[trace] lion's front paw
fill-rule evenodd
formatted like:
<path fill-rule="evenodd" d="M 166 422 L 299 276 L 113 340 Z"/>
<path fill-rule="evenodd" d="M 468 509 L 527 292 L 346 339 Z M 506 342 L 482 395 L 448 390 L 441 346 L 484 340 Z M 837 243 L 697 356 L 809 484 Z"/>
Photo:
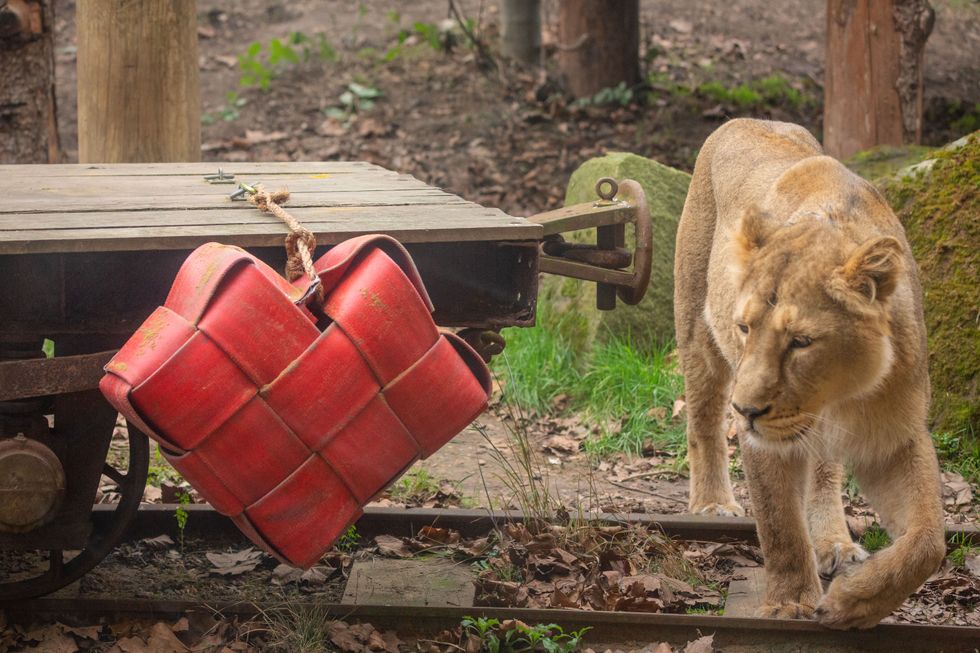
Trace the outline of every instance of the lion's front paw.
<path fill-rule="evenodd" d="M 740 517 L 745 516 L 745 511 L 743 507 L 734 501 L 723 503 L 709 503 L 697 505 L 691 507 L 691 512 L 695 514 L 700 514 L 720 516 L 736 516 Z"/>
<path fill-rule="evenodd" d="M 764 603 L 756 611 L 757 616 L 765 618 L 790 619 L 811 619 L 814 613 L 814 606 L 788 601 L 779 603 Z"/>
<path fill-rule="evenodd" d="M 849 541 L 816 541 L 814 546 L 818 564 L 818 572 L 823 579 L 830 579 L 846 571 L 850 567 L 866 560 L 871 555 L 858 544 Z"/>
<path fill-rule="evenodd" d="M 865 629 L 873 627 L 883 618 L 891 613 L 893 606 L 891 602 L 884 601 L 878 598 L 863 598 L 848 588 L 847 577 L 839 577 L 831 585 L 827 593 L 819 603 L 814 613 L 815 618 L 823 625 L 830 628 L 843 630 L 856 628 Z"/>

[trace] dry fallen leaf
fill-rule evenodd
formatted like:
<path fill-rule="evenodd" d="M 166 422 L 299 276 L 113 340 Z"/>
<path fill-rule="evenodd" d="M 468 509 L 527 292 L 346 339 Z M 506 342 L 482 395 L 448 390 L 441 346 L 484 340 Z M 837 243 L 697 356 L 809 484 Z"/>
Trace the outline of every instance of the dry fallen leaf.
<path fill-rule="evenodd" d="M 429 526 L 425 526 L 420 529 L 418 536 L 418 540 L 426 540 L 448 545 L 455 544 L 460 541 L 460 532 L 449 529 Z"/>
<path fill-rule="evenodd" d="M 401 558 L 406 558 L 414 556 L 415 552 L 400 538 L 388 535 L 380 535 L 375 538 L 375 543 L 378 548 L 380 554 L 390 556 Z"/>
<path fill-rule="evenodd" d="M 648 417 L 657 421 L 662 421 L 666 420 L 667 416 L 667 409 L 661 406 L 657 406 L 649 409 L 646 413 Z"/>
<path fill-rule="evenodd" d="M 70 626 L 58 623 L 58 625 L 67 633 L 86 639 L 98 641 L 102 630 L 102 626 Z"/>
<path fill-rule="evenodd" d="M 166 534 L 164 534 L 151 538 L 147 538 L 140 540 L 140 543 L 149 549 L 156 550 L 162 550 L 174 545 L 174 542 L 170 536 Z"/>
<path fill-rule="evenodd" d="M 209 552 L 205 554 L 207 558 L 214 566 L 210 571 L 212 574 L 229 576 L 238 575 L 254 570 L 261 562 L 265 554 L 250 547 L 241 551 L 228 553 L 215 553 Z"/>
<path fill-rule="evenodd" d="M 674 30 L 682 34 L 687 34 L 692 32 L 693 28 L 693 24 L 689 21 L 681 19 L 674 19 L 669 21 L 668 25 Z"/>
<path fill-rule="evenodd" d="M 388 126 L 373 118 L 359 118 L 357 122 L 357 130 L 359 135 L 366 138 L 377 136 L 385 136 L 388 132 Z"/>
<path fill-rule="evenodd" d="M 144 489 L 142 501 L 146 503 L 160 503 L 162 498 L 162 492 L 160 488 L 149 484 Z"/>
<path fill-rule="evenodd" d="M 56 623 L 32 629 L 24 635 L 24 640 L 38 643 L 29 650 L 45 653 L 75 653 L 80 650 L 76 640 L 64 632 L 64 628 L 60 623 Z"/>
<path fill-rule="evenodd" d="M 580 443 L 578 440 L 567 436 L 555 435 L 544 441 L 543 448 L 554 453 L 576 453 L 579 451 Z"/>
<path fill-rule="evenodd" d="M 980 578 L 980 553 L 967 556 L 965 558 L 964 567 L 976 577 Z"/>
<path fill-rule="evenodd" d="M 671 416 L 674 421 L 686 415 L 686 400 L 682 397 L 675 400 L 673 404 L 672 412 Z"/>
<path fill-rule="evenodd" d="M 713 635 L 708 635 L 688 643 L 683 653 L 712 653 L 714 649 L 713 646 Z"/>

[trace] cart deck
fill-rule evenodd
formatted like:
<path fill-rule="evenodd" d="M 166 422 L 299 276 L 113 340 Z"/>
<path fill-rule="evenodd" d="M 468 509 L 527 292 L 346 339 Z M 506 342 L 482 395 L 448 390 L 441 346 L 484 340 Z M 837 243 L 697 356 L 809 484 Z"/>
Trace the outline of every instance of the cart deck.
<path fill-rule="evenodd" d="M 247 203 L 228 201 L 235 184 L 209 182 L 203 177 L 216 174 L 217 165 L 208 163 L 0 166 L 0 178 L 10 191 L 0 209 L 0 254 L 47 253 L 189 249 L 212 240 L 245 247 L 280 246 L 286 230 L 277 218 L 259 213 Z M 541 226 L 468 201 L 425 184 L 411 176 L 392 172 L 365 162 L 249 163 L 221 165 L 224 172 L 239 181 L 265 184 L 270 190 L 285 186 L 292 192 L 288 210 L 317 236 L 319 245 L 329 245 L 365 233 L 386 233 L 406 243 L 539 240 L 544 232 Z"/>
<path fill-rule="evenodd" d="M 148 468 L 147 437 L 130 428 L 128 461 L 106 459 L 117 416 L 96 387 L 107 359 L 166 298 L 180 266 L 194 248 L 210 241 L 243 247 L 275 268 L 283 269 L 288 228 L 276 218 L 231 197 L 240 182 L 291 191 L 286 209 L 318 238 L 318 255 L 331 245 L 361 234 L 382 233 L 398 238 L 411 253 L 432 301 L 436 324 L 464 328 L 463 334 L 486 358 L 503 347 L 496 329 L 534 324 L 539 270 L 598 282 L 597 305 L 612 309 L 618 297 L 629 304 L 640 300 L 649 278 L 651 241 L 649 215 L 639 184 L 626 180 L 620 200 L 614 180 L 599 180 L 601 200 L 523 219 L 474 204 L 414 179 L 365 162 L 316 163 L 239 163 L 222 165 L 210 163 L 0 166 L 0 280 L 0 465 L 16 472 L 0 478 L 0 600 L 42 595 L 74 581 L 100 561 L 119 540 L 140 504 Z M 102 477 L 114 481 L 120 498 L 109 519 L 93 522 L 91 509 Z M 597 246 L 563 242 L 559 232 L 597 226 Z M 636 253 L 624 249 L 625 224 L 635 224 Z M 54 340 L 56 357 L 44 358 L 42 340 Z M 5 580 L 3 572 L 28 568 Z M 26 487 L 17 478 L 35 479 Z M 65 551 L 81 551 L 69 559 Z"/>
<path fill-rule="evenodd" d="M 0 207 L 0 274 L 8 288 L 0 298 L 0 314 L 5 315 L 0 337 L 41 335 L 63 341 L 74 333 L 128 335 L 164 298 L 177 269 L 190 250 L 210 240 L 245 247 L 277 268 L 284 262 L 283 240 L 288 230 L 276 217 L 261 213 L 248 203 L 229 200 L 236 182 L 261 183 L 270 189 L 288 188 L 292 195 L 286 209 L 315 234 L 320 247 L 366 233 L 386 233 L 408 245 L 436 306 L 435 320 L 441 325 L 492 328 L 533 323 L 537 281 L 537 245 L 544 233 L 541 225 L 469 202 L 404 175 L 364 162 L 321 163 L 247 163 L 222 165 L 224 184 L 204 177 L 217 174 L 218 164 L 203 163 L 22 166 L 0 166 L 0 186 L 6 187 L 6 200 Z M 105 341 L 103 349 L 119 344 Z"/>

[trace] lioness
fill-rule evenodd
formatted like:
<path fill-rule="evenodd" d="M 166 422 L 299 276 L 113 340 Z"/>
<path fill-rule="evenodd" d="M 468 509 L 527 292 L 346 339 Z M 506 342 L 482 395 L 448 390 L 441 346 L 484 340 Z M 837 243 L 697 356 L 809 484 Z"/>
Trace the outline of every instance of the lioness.
<path fill-rule="evenodd" d="M 760 616 L 797 618 L 813 616 L 831 628 L 870 628 L 903 602 L 940 564 L 946 552 L 937 461 L 925 421 L 930 397 L 920 283 L 901 225 L 877 190 L 826 155 L 805 128 L 781 122 L 733 120 L 712 133 L 700 151 L 677 233 L 675 269 L 675 322 L 689 414 L 687 433 L 691 477 L 690 512 L 742 516 L 729 480 L 723 418 L 729 401 L 735 419 L 765 563 L 767 590 Z M 871 556 L 851 540 L 841 507 L 842 464 L 847 462 L 895 543 Z M 822 597 L 819 575 L 836 577 Z"/>

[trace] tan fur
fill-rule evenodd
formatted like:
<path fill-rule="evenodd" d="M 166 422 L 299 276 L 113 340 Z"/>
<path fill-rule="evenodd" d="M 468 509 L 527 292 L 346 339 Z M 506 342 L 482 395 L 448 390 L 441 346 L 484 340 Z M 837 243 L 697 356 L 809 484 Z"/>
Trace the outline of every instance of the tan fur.
<path fill-rule="evenodd" d="M 745 514 L 732 495 L 722 423 L 728 405 L 738 405 L 749 417 L 734 413 L 767 572 L 767 594 L 762 616 L 815 617 L 832 628 L 870 627 L 889 614 L 939 566 L 945 552 L 937 459 L 925 424 L 929 398 L 926 344 L 917 271 L 900 223 L 875 189 L 826 155 L 806 129 L 785 123 L 734 119 L 710 135 L 699 155 L 677 235 L 675 271 L 675 322 L 689 412 L 688 443 L 691 472 L 690 509 L 694 513 Z M 870 557 L 848 536 L 840 495 L 843 463 L 848 464 L 895 542 Z M 824 596 L 817 573 L 835 577 Z"/>

